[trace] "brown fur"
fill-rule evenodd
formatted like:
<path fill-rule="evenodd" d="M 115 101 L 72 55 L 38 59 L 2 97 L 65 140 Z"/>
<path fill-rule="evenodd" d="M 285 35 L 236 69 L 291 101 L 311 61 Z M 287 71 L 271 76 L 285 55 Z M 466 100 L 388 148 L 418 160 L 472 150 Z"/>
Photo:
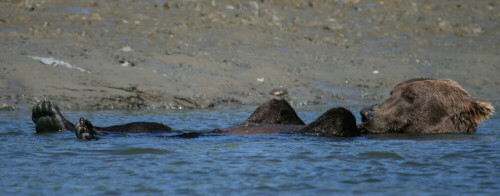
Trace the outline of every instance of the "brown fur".
<path fill-rule="evenodd" d="M 75 126 L 74 132 L 77 137 L 78 138 L 84 140 L 98 140 L 98 138 L 93 135 L 108 135 L 106 134 L 101 132 L 94 127 L 91 122 L 81 117 Z"/>
<path fill-rule="evenodd" d="M 32 119 L 35 124 L 37 133 L 46 133 L 59 132 L 67 130 L 75 131 L 75 125 L 68 121 L 60 112 L 56 104 L 48 100 L 38 101 L 33 107 L 32 112 Z M 121 132 L 132 133 L 155 132 L 172 132 L 171 128 L 167 126 L 160 123 L 150 122 L 134 122 L 125 124 L 106 127 L 92 127 L 98 130 L 109 132 Z M 89 125 L 82 122 L 79 128 L 83 128 Z"/>
<path fill-rule="evenodd" d="M 300 119 L 295 111 L 286 100 L 282 99 L 272 99 L 267 102 L 261 105 L 252 113 L 250 117 L 238 126 L 229 127 L 222 130 L 218 129 L 211 131 L 212 133 L 229 134 L 265 134 L 283 132 L 289 132 L 304 127 L 304 122 Z"/>
<path fill-rule="evenodd" d="M 294 131 L 294 133 L 302 134 L 307 135 L 324 136 L 329 137 L 335 136 L 340 137 L 354 137 L 360 135 L 359 131 L 356 126 L 356 120 L 353 114 L 348 110 L 342 107 L 337 107 L 329 110 L 312 122 L 298 130 Z"/>
<path fill-rule="evenodd" d="M 172 129 L 169 127 L 160 123 L 150 122 L 134 122 L 125 124 L 120 125 L 116 125 L 107 127 L 97 127 L 97 129 L 104 131 L 111 132 L 115 132 L 134 133 L 138 133 L 159 132 L 172 132 Z"/>
<path fill-rule="evenodd" d="M 254 113 L 243 123 L 239 126 L 230 127 L 220 130 L 219 129 L 212 131 L 212 133 L 229 134 L 259 134 L 282 133 L 292 133 L 308 135 L 332 137 L 334 136 L 343 137 L 350 137 L 359 136 L 359 131 L 356 126 L 356 121 L 354 115 L 348 110 L 342 107 L 334 108 L 329 110 L 312 122 L 307 125 L 304 125 L 303 121 L 299 118 L 294 109 L 284 100 L 273 99 L 258 107 Z"/>
<path fill-rule="evenodd" d="M 279 99 L 272 99 L 258 107 L 254 112 L 247 120 L 242 123 L 244 125 L 259 123 L 266 124 L 281 124 L 300 125 L 304 125 L 304 122 L 300 119 L 296 113 L 287 101 L 283 99 L 277 100 Z"/>
<path fill-rule="evenodd" d="M 293 131 L 301 128 L 305 125 L 301 125 L 279 124 L 251 124 L 253 125 L 239 126 L 230 127 L 220 130 L 218 129 L 211 132 L 211 133 L 228 134 L 240 134 L 244 135 L 259 134 L 268 134 L 284 132 L 284 133 Z"/>
<path fill-rule="evenodd" d="M 409 80 L 398 84 L 391 92 L 391 97 L 379 104 L 363 109 L 361 112 L 363 124 L 359 126 L 371 133 L 387 133 L 391 132 L 410 133 L 475 133 L 477 125 L 483 120 L 487 118 L 495 111 L 491 104 L 473 99 L 462 87 L 452 80 L 444 79 L 440 79 L 418 78 Z"/>

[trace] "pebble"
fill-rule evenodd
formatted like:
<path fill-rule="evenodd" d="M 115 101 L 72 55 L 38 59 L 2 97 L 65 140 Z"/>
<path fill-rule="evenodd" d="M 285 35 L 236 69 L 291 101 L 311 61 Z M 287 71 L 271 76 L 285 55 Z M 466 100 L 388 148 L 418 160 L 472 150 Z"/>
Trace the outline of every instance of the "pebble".
<path fill-rule="evenodd" d="M 129 46 L 125 46 L 121 48 L 121 51 L 125 52 L 129 52 L 133 51 L 131 47 Z"/>
<path fill-rule="evenodd" d="M 1 105 L 3 106 L 0 106 L 0 110 L 12 111 L 17 109 L 16 108 L 16 107 L 11 105 L 5 104 L 5 103 Z"/>
<path fill-rule="evenodd" d="M 283 96 L 288 94 L 287 90 L 285 89 L 274 89 L 270 91 L 270 95 L 279 96 Z"/>
<path fill-rule="evenodd" d="M 125 67 L 129 67 L 127 66 L 132 65 L 128 62 L 130 61 L 123 61 L 121 64 L 121 66 Z"/>

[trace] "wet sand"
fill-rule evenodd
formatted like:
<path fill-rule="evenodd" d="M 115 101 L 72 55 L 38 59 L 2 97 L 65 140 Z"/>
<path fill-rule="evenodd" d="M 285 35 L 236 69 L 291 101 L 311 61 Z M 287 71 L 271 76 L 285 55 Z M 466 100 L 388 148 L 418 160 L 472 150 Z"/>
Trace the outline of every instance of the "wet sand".
<path fill-rule="evenodd" d="M 21 1 L 0 1 L 0 97 L 0 109 L 29 109 L 38 100 L 51 99 L 64 109 L 90 110 L 115 109 L 163 109 L 208 108 L 229 105 L 258 105 L 271 98 L 285 98 L 294 105 L 329 104 L 369 104 L 385 98 L 394 85 L 408 79 L 418 77 L 448 78 L 457 81 L 474 97 L 496 103 L 500 102 L 500 22 L 500 3 L 493 1 L 417 1 L 393 0 L 371 1 L 343 0 L 322 2 L 318 1 L 201 1 L 100 1 L 27 0 Z"/>

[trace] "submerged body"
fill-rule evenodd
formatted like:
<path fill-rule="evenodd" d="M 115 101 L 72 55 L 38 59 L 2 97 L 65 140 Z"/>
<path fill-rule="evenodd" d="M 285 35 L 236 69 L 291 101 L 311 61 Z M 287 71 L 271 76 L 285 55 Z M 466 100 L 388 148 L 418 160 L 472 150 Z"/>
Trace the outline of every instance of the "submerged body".
<path fill-rule="evenodd" d="M 298 116 L 291 106 L 284 100 L 279 100 L 273 99 L 258 107 L 252 115 L 239 126 L 231 127 L 225 129 L 212 131 L 213 133 L 232 134 L 258 134 L 279 133 L 289 133 L 309 135 L 331 137 L 335 136 L 340 137 L 352 137 L 360 135 L 359 131 L 356 126 L 356 121 L 354 115 L 347 109 L 340 107 L 332 108 L 323 114 L 314 121 L 306 125 L 303 122 Z"/>
<path fill-rule="evenodd" d="M 59 132 L 67 130 L 75 131 L 76 128 L 81 128 L 86 126 L 90 123 L 91 124 L 88 120 L 84 120 L 84 122 L 78 122 L 76 126 L 65 118 L 60 112 L 58 108 L 55 104 L 48 100 L 44 100 L 37 103 L 33 106 L 32 113 L 32 119 L 35 124 L 35 128 L 37 133 L 50 133 Z M 133 122 L 128 124 L 117 125 L 106 127 L 102 127 L 92 126 L 94 129 L 102 131 L 111 132 L 138 133 L 145 132 L 170 132 L 173 130 L 167 126 L 160 123 L 152 122 Z"/>
<path fill-rule="evenodd" d="M 347 137 L 358 136 L 359 132 L 356 126 L 355 118 L 350 111 L 344 108 L 333 108 L 322 115 L 310 124 L 305 125 L 290 105 L 284 100 L 273 99 L 258 107 L 250 117 L 240 125 L 220 130 L 213 130 L 212 133 L 227 134 L 265 134 L 282 132 L 320 136 L 336 136 Z M 56 105 L 49 101 L 45 100 L 36 104 L 33 108 L 32 118 L 36 125 L 36 129 L 37 133 L 50 132 L 59 132 L 62 130 L 75 130 L 75 126 L 63 117 Z M 100 127 L 92 126 L 90 122 L 83 119 L 82 123 L 77 123 L 76 134 L 78 138 L 93 138 L 93 133 L 101 133 L 98 131 L 111 132 L 143 133 L 146 132 L 172 132 L 171 128 L 163 124 L 151 122 L 136 122 L 106 127 Z M 93 132 L 85 131 L 85 126 L 93 128 L 87 128 Z M 40 119 L 46 119 L 40 122 Z"/>
<path fill-rule="evenodd" d="M 254 134 L 261 134 L 282 133 L 292 133 L 292 132 L 301 128 L 305 126 L 304 125 L 300 125 L 278 124 L 252 124 L 250 125 L 241 125 L 229 127 L 222 129 L 223 130 L 218 129 L 211 131 L 211 133 L 228 134 L 239 134 L 243 135 Z"/>

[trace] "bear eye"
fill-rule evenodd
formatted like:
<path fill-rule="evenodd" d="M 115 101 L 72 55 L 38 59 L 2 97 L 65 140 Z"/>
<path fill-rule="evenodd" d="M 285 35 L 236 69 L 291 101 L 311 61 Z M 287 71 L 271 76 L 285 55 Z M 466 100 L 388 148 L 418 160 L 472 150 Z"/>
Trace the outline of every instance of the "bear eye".
<path fill-rule="evenodd" d="M 405 94 L 407 95 L 403 95 L 403 98 L 407 101 L 411 103 L 413 103 L 414 100 L 416 96 L 413 94 Z"/>

